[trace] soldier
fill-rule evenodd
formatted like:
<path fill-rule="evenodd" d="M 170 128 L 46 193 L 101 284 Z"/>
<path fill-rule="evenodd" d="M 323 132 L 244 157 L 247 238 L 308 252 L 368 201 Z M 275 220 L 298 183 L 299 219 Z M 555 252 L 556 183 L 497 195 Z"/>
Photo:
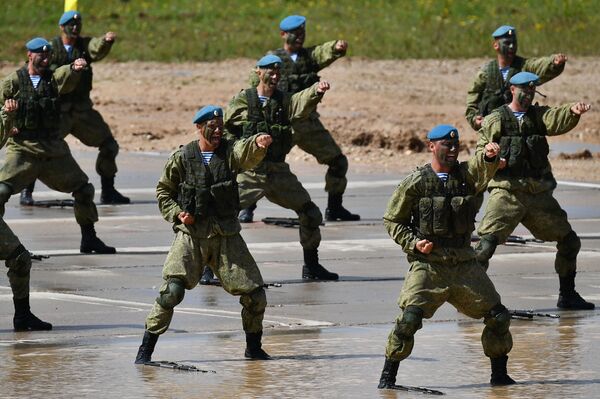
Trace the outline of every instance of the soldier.
<path fill-rule="evenodd" d="M 302 271 L 302 279 L 337 280 L 339 276 L 326 270 L 318 261 L 318 249 L 321 239 L 319 227 L 322 221 L 322 215 L 318 207 L 312 202 L 309 194 L 291 171 L 285 159 L 293 145 L 291 128 L 294 121 L 307 118 L 313 112 L 330 85 L 326 81 L 318 82 L 295 94 L 279 91 L 277 86 L 281 76 L 280 69 L 283 61 L 276 55 L 266 55 L 257 62 L 256 73 L 259 79 L 258 86 L 243 90 L 231 100 L 225 114 L 225 125 L 229 132 L 240 138 L 248 137 L 264 131 L 273 137 L 273 142 L 263 162 L 253 169 L 238 175 L 241 208 L 245 208 L 255 203 L 264 196 L 271 201 L 285 208 L 294 210 L 299 216 L 299 233 L 304 255 L 304 265 Z"/>
<path fill-rule="evenodd" d="M 485 119 L 479 134 L 479 150 L 488 143 L 495 142 L 501 144 L 502 167 L 490 182 L 488 188 L 490 195 L 484 216 L 478 228 L 480 240 L 476 250 L 478 260 L 485 269 L 498 244 L 504 242 L 520 222 L 537 238 L 547 241 L 557 241 L 555 269 L 559 276 L 560 288 L 557 307 L 568 309 L 594 309 L 594 304 L 587 302 L 575 291 L 576 259 L 581 245 L 580 240 L 568 221 L 567 215 L 552 195 L 556 185 L 548 158 L 549 148 L 546 136 L 562 135 L 577 126 L 581 115 L 590 109 L 589 105 L 581 102 L 565 104 L 555 107 L 532 105 L 539 79 L 536 74 L 521 71 L 510 79 L 511 103 L 497 109 Z"/>
<path fill-rule="evenodd" d="M 89 95 L 92 88 L 93 73 L 91 63 L 101 60 L 108 55 L 116 39 L 115 33 L 109 31 L 103 36 L 94 38 L 81 36 L 82 26 L 82 15 L 76 11 L 66 11 L 59 20 L 61 35 L 56 37 L 52 41 L 53 50 L 50 65 L 52 72 L 61 66 L 71 64 L 75 59 L 82 58 L 86 60 L 88 67 L 82 71 L 79 83 L 73 91 L 61 96 L 61 126 L 60 130 L 63 137 L 70 133 L 79 139 L 85 145 L 98 148 L 99 152 L 96 162 L 96 172 L 101 176 L 101 195 L 100 199 L 102 204 L 130 204 L 130 199 L 120 194 L 114 187 L 115 176 L 117 172 L 116 157 L 119 151 L 119 147 L 110 129 L 99 112 L 94 109 Z M 20 201 L 21 205 L 34 205 L 32 195 L 34 183 L 22 191 Z"/>
<path fill-rule="evenodd" d="M 80 252 L 87 253 L 115 254 L 115 248 L 107 246 L 96 236 L 94 224 L 98 219 L 97 209 L 93 201 L 94 187 L 89 183 L 88 178 L 73 158 L 67 144 L 61 136 L 59 130 L 61 113 L 58 95 L 70 92 L 77 86 L 81 74 L 86 65 L 85 59 L 80 58 L 51 72 L 49 68 L 51 45 L 44 38 L 35 38 L 27 43 L 28 55 L 28 63 L 22 68 L 11 74 L 0 83 L 0 104 L 4 104 L 7 99 L 15 99 L 18 103 L 18 110 L 14 123 L 18 133 L 8 140 L 5 162 L 0 169 L 0 215 L 4 215 L 4 206 L 12 194 L 18 192 L 38 178 L 52 189 L 66 193 L 71 192 L 74 198 L 74 213 L 82 233 Z"/>
<path fill-rule="evenodd" d="M 203 265 L 208 265 L 220 279 L 224 289 L 233 295 L 239 295 L 242 307 L 242 321 L 247 343 L 245 358 L 268 360 L 270 356 L 261 348 L 262 324 L 266 303 L 263 279 L 257 266 L 240 234 L 241 227 L 238 220 L 239 202 L 236 175 L 240 170 L 255 167 L 263 158 L 272 140 L 267 134 L 256 134 L 238 141 L 223 139 L 223 109 L 213 106 L 205 106 L 195 114 L 193 121 L 196 127 L 199 139 L 191 142 L 171 154 L 157 186 L 157 196 L 162 216 L 169 222 L 174 223 L 175 239 L 167 257 L 163 270 L 164 282 L 153 308 L 145 321 L 146 330 L 135 361 L 136 365 L 150 362 L 158 337 L 168 329 L 174 312 L 174 307 L 182 301 L 186 290 L 194 288 L 198 283 Z"/>
<path fill-rule="evenodd" d="M 521 71 L 536 73 L 540 78 L 541 84 L 558 76 L 564 69 L 568 57 L 561 53 L 545 57 L 527 59 L 516 55 L 517 51 L 517 40 L 516 29 L 511 26 L 503 25 L 492 33 L 493 41 L 493 47 L 496 52 L 496 59 L 485 65 L 478 73 L 467 94 L 467 108 L 465 114 L 467 120 L 475 130 L 479 130 L 484 117 L 496 108 L 511 101 L 508 82 L 512 76 Z"/>
<path fill-rule="evenodd" d="M 414 342 L 414 335 L 422 326 L 422 318 L 431 318 L 439 307 L 447 301 L 467 316 L 477 319 L 484 318 L 485 327 L 482 334 L 482 342 L 485 355 L 491 359 L 491 385 L 506 385 L 515 383 L 507 373 L 507 353 L 512 349 L 512 338 L 509 330 L 510 316 L 492 282 L 475 260 L 475 254 L 470 244 L 476 211 L 475 194 L 484 189 L 498 167 L 497 153 L 500 147 L 495 143 L 486 144 L 484 153 L 479 153 L 467 162 L 458 162 L 459 138 L 457 129 L 448 125 L 439 125 L 428 133 L 428 146 L 432 154 L 432 163 L 420 168 L 405 178 L 397 188 L 389 202 L 387 211 L 384 217 L 384 224 L 390 236 L 406 253 L 410 264 L 398 303 L 403 312 L 396 320 L 395 326 L 389 335 L 385 362 L 378 388 L 383 389 L 394 389 L 399 363 L 410 355 Z"/>
<path fill-rule="evenodd" d="M 27 331 L 52 330 L 52 325 L 39 319 L 30 311 L 29 298 L 31 259 L 30 254 L 0 216 L 0 259 L 5 261 L 6 266 L 8 270 L 7 274 L 13 295 L 13 300 L 15 311 L 13 322 L 14 331 Z M 0 113 L 0 148 L 2 148 L 9 136 L 18 134 L 18 130 L 13 128 L 15 115 L 18 108 L 18 102 L 13 99 L 6 99 Z"/>
<path fill-rule="evenodd" d="M 334 40 L 320 45 L 307 48 L 303 47 L 305 39 L 305 16 L 292 15 L 283 19 L 280 24 L 280 35 L 283 40 L 283 48 L 269 52 L 282 58 L 281 77 L 277 88 L 284 92 L 296 93 L 309 87 L 320 80 L 318 72 L 346 54 L 348 43 L 343 40 Z M 325 177 L 326 183 L 325 189 L 328 193 L 328 203 L 325 215 L 326 221 L 352 221 L 359 220 L 360 216 L 350 212 L 342 206 L 343 195 L 347 185 L 346 175 L 348 167 L 348 160 L 329 132 L 323 125 L 319 119 L 316 109 L 306 118 L 293 121 L 293 143 L 316 158 L 319 163 L 328 165 L 328 169 Z M 253 203 L 243 209 L 240 215 L 240 221 L 247 223 L 252 222 L 256 204 Z M 253 85 L 259 84 L 254 75 Z"/>

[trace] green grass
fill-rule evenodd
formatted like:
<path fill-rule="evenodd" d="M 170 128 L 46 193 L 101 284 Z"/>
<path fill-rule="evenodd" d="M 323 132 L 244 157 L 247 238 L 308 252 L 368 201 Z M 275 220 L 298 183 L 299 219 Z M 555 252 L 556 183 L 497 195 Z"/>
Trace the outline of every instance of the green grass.
<path fill-rule="evenodd" d="M 288 14 L 302 14 L 308 17 L 306 45 L 341 38 L 350 41 L 350 55 L 378 59 L 435 58 L 457 58 L 491 56 L 491 32 L 499 25 L 510 24 L 518 28 L 520 53 L 527 56 L 543 55 L 561 51 L 571 55 L 598 55 L 600 51 L 600 0 L 560 0 L 504 1 L 476 0 L 466 1 L 444 0 L 344 0 L 314 0 L 296 1 L 274 0 L 178 0 L 79 0 L 79 7 L 84 19 L 84 34 L 99 35 L 109 30 L 117 32 L 118 42 L 111 55 L 112 60 L 179 61 L 209 61 L 240 57 L 258 58 L 268 49 L 280 47 L 278 22 Z M 0 8 L 0 37 L 4 38 L 0 51 L 0 60 L 14 61 L 24 59 L 24 43 L 34 36 L 54 37 L 58 31 L 57 22 L 63 10 L 63 0 L 6 0 Z"/>

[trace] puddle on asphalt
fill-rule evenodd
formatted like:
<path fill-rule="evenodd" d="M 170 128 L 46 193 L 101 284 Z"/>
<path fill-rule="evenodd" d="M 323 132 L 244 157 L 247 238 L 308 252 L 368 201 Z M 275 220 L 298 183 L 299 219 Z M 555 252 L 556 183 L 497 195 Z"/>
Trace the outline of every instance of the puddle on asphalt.
<path fill-rule="evenodd" d="M 392 326 L 391 320 L 389 325 L 339 328 L 269 331 L 264 338 L 264 348 L 276 359 L 271 361 L 247 361 L 243 359 L 244 340 L 241 333 L 197 334 L 166 334 L 159 339 L 153 359 L 183 362 L 214 373 L 185 372 L 146 366 L 134 366 L 133 361 L 141 336 L 79 342 L 71 337 L 68 342 L 12 344 L 6 335 L 2 337 L 0 371 L 3 398 L 44 398 L 59 397 L 114 398 L 248 398 L 267 397 L 290 398 L 368 398 L 423 397 L 418 394 L 378 391 L 376 387 L 383 362 L 383 354 L 387 335 Z M 424 328 L 417 333 L 413 354 L 401 364 L 397 383 L 425 386 L 445 392 L 449 397 L 472 398 L 497 398 L 594 397 L 600 386 L 600 350 L 597 344 L 600 338 L 600 316 L 592 317 L 513 322 L 514 349 L 509 356 L 509 374 L 520 383 L 516 386 L 490 388 L 489 383 L 489 360 L 483 356 L 480 340 L 483 323 L 426 322 Z"/>

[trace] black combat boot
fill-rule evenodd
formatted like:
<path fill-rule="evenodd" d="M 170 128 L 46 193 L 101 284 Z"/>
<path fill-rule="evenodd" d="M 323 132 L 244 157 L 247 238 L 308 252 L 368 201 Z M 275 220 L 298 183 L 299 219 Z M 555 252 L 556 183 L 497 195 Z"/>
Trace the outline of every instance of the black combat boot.
<path fill-rule="evenodd" d="M 271 360 L 271 358 L 262 348 L 261 340 L 262 336 L 262 331 L 257 333 L 252 333 L 246 332 L 246 341 L 247 345 L 245 351 L 244 356 L 249 359 L 256 360 Z"/>
<path fill-rule="evenodd" d="M 214 274 L 212 270 L 209 266 L 204 266 L 203 273 L 199 282 L 200 285 L 220 285 L 220 281 L 219 280 Z"/>
<path fill-rule="evenodd" d="M 585 301 L 575 290 L 575 279 L 576 273 L 574 272 L 564 277 L 559 277 L 560 288 L 559 289 L 559 295 L 557 304 L 557 308 L 577 310 L 591 310 L 595 308 L 595 304 Z"/>
<path fill-rule="evenodd" d="M 33 194 L 35 183 L 35 179 L 31 184 L 22 190 L 20 194 L 20 200 L 19 202 L 21 206 L 32 206 L 34 205 L 34 201 L 32 197 L 32 192 Z"/>
<path fill-rule="evenodd" d="M 150 332 L 146 330 L 143 337 L 142 343 L 139 348 L 135 361 L 135 364 L 144 364 L 151 361 L 151 357 L 155 348 L 159 335 Z"/>
<path fill-rule="evenodd" d="M 130 204 L 130 199 L 124 196 L 117 191 L 114 186 L 114 177 L 105 177 L 101 176 L 101 204 Z"/>
<path fill-rule="evenodd" d="M 339 280 L 339 274 L 330 272 L 321 265 L 319 264 L 318 255 L 318 250 L 316 249 L 311 250 L 303 249 L 304 257 L 304 263 L 302 271 L 302 278 L 310 280 Z"/>
<path fill-rule="evenodd" d="M 342 194 L 335 194 L 329 193 L 328 198 L 328 203 L 325 214 L 325 219 L 328 221 L 356 221 L 360 220 L 360 216 L 357 214 L 353 214 L 342 206 Z"/>
<path fill-rule="evenodd" d="M 386 358 L 380 379 L 378 386 L 379 389 L 388 389 L 394 387 L 396 382 L 396 378 L 400 362 L 396 361 L 390 360 Z"/>
<path fill-rule="evenodd" d="M 20 332 L 21 331 L 47 331 L 52 330 L 52 324 L 43 321 L 38 318 L 30 311 L 29 296 L 19 299 L 13 298 L 15 312 L 13 320 L 14 331 Z"/>
<path fill-rule="evenodd" d="M 90 253 L 94 252 L 98 254 L 116 254 L 116 248 L 105 245 L 96 235 L 95 229 L 93 224 L 89 224 L 87 225 L 80 225 L 82 236 L 80 248 L 80 253 Z"/>
<path fill-rule="evenodd" d="M 248 207 L 241 210 L 239 214 L 238 219 L 240 223 L 251 223 L 253 222 L 254 210 L 258 207 L 256 206 L 258 205 L 254 204 Z"/>
<path fill-rule="evenodd" d="M 493 386 L 499 386 L 517 384 L 507 373 L 507 364 L 508 356 L 504 355 L 506 356 L 495 358 L 490 358 L 491 364 L 491 373 L 490 384 Z"/>

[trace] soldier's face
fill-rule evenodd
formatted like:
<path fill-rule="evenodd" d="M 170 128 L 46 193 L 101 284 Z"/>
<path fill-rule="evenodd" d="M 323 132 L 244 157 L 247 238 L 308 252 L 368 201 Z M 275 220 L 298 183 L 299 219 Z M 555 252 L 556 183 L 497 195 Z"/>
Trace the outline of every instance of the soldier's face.
<path fill-rule="evenodd" d="M 496 40 L 496 44 L 495 46 L 497 50 L 503 55 L 510 58 L 515 56 L 517 52 L 518 45 L 517 44 L 517 40 L 516 36 L 512 36 L 508 37 L 503 37 Z"/>
<path fill-rule="evenodd" d="M 80 20 L 71 20 L 70 22 L 62 26 L 61 25 L 61 30 L 64 32 L 67 37 L 72 38 L 78 37 L 80 35 L 82 28 L 82 21 Z"/>
<path fill-rule="evenodd" d="M 513 93 L 513 97 L 517 103 L 522 107 L 520 108 L 527 109 L 531 105 L 535 96 L 535 92 L 536 86 L 511 86 L 514 88 Z"/>
<path fill-rule="evenodd" d="M 213 119 L 208 121 L 204 124 L 200 126 L 200 139 L 203 140 L 212 147 L 216 148 L 220 145 L 222 137 L 223 131 L 223 117 L 216 117 Z"/>
<path fill-rule="evenodd" d="M 283 32 L 282 35 L 288 45 L 293 51 L 297 51 L 301 49 L 305 40 L 305 30 L 304 26 L 302 26 L 292 31 Z"/>
<path fill-rule="evenodd" d="M 438 140 L 430 142 L 430 148 L 434 156 L 440 165 L 447 167 L 452 166 L 457 160 L 458 155 L 459 151 L 459 139 L 447 139 L 445 140 Z"/>
<path fill-rule="evenodd" d="M 258 68 L 258 75 L 261 83 L 265 86 L 271 88 L 276 88 L 281 76 L 280 72 L 280 68 L 275 66 L 268 68 Z"/>
<path fill-rule="evenodd" d="M 38 53 L 28 52 L 29 61 L 33 67 L 33 68 L 37 73 L 41 73 L 47 70 L 49 65 L 50 51 L 47 51 Z"/>

